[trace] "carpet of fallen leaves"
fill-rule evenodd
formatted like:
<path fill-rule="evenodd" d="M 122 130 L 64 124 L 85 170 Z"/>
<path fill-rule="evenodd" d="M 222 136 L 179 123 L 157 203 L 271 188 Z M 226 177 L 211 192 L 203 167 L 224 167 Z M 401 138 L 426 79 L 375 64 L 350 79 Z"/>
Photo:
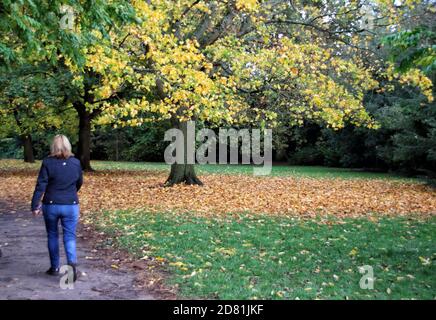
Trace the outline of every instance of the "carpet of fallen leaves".
<path fill-rule="evenodd" d="M 294 177 L 256 177 L 245 175 L 217 175 L 213 174 L 201 176 L 205 186 L 193 186 L 181 185 L 170 187 L 163 186 L 166 176 L 166 172 L 146 171 L 101 171 L 85 174 L 84 185 L 80 193 L 81 209 L 82 213 L 98 212 L 100 210 L 108 210 L 142 208 L 151 212 L 173 211 L 182 213 L 191 212 L 202 215 L 249 212 L 260 213 L 309 216 L 329 214 L 341 217 L 366 215 L 371 213 L 394 215 L 414 214 L 419 215 L 436 215 L 436 190 L 429 185 L 393 180 L 308 178 Z M 20 170 L 0 170 L 0 206 L 7 210 L 28 209 L 38 172 L 33 169 L 22 169 Z M 17 203 L 21 204 L 22 208 L 17 208 Z"/>

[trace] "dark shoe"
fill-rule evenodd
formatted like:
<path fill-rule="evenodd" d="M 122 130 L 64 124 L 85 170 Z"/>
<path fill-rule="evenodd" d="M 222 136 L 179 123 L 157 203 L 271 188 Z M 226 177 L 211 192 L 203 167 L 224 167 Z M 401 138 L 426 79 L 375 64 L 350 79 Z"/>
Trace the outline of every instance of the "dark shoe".
<path fill-rule="evenodd" d="M 77 280 L 78 276 L 77 265 L 72 263 L 67 264 L 72 268 L 73 272 L 73 282 L 75 282 Z"/>
<path fill-rule="evenodd" d="M 55 268 L 49 267 L 51 268 L 47 270 L 46 273 L 47 274 L 52 276 L 56 276 L 59 275 L 59 268 Z"/>

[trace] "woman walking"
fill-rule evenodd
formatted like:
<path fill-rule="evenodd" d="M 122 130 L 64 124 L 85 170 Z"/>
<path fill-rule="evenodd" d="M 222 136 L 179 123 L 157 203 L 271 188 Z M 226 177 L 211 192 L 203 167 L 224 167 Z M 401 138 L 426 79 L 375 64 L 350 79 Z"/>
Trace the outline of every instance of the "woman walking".
<path fill-rule="evenodd" d="M 50 275 L 58 275 L 60 266 L 59 246 L 58 235 L 58 225 L 60 220 L 63 230 L 63 242 L 67 260 L 67 264 L 72 267 L 74 274 L 74 282 L 77 278 L 76 233 L 76 228 L 79 218 L 79 202 L 77 194 L 82 184 L 83 180 L 81 165 L 79 160 L 73 157 L 71 150 L 71 145 L 67 137 L 63 135 L 56 135 L 54 138 L 50 148 L 50 155 L 43 160 L 37 181 L 31 204 L 31 210 L 36 217 L 42 213 L 45 222 L 48 240 L 48 247 L 51 265 L 46 273 Z"/>

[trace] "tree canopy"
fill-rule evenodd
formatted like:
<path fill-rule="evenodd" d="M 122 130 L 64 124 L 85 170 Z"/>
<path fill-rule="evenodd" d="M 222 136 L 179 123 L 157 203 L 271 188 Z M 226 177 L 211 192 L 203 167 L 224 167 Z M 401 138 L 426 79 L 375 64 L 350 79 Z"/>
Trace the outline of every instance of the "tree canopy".
<path fill-rule="evenodd" d="M 239 0 L 209 1 L 200 0 L 66 1 L 3 1 L 0 5 L 0 67 L 5 75 L 12 70 L 38 69 L 42 65 L 49 78 L 33 75 L 30 81 L 44 84 L 47 78 L 57 90 L 25 90 L 27 80 L 21 76 L 7 91 L 14 87 L 21 97 L 16 99 L 26 108 L 38 111 L 38 103 L 53 105 L 47 111 L 71 106 L 76 110 L 79 121 L 78 155 L 84 168 L 90 169 L 90 139 L 93 126 L 140 126 L 146 123 L 167 120 L 176 128 L 190 120 L 211 124 L 263 126 L 301 126 L 311 122 L 336 130 L 351 125 L 377 129 L 380 125 L 364 105 L 368 92 L 380 93 L 395 90 L 394 83 L 419 88 L 429 101 L 433 100 L 432 83 L 428 76 L 434 69 L 434 30 L 417 22 L 416 15 L 424 13 L 431 16 L 431 1 L 342 0 L 326 1 Z M 65 15 L 62 5 L 68 5 L 74 22 L 67 29 L 59 24 Z M 3 89 L 3 99 L 9 96 Z"/>

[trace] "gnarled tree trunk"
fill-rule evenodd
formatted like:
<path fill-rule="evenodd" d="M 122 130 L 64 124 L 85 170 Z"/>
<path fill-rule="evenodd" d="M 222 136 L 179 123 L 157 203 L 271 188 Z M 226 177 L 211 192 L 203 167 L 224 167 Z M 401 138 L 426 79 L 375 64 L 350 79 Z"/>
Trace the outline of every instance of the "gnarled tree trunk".
<path fill-rule="evenodd" d="M 187 164 L 188 154 L 187 152 L 188 148 L 188 143 L 193 143 L 193 141 L 188 141 L 189 137 L 188 136 L 187 128 L 188 128 L 187 122 L 181 122 L 177 120 L 173 122 L 176 128 L 182 131 L 183 133 L 184 160 L 184 163 L 181 164 L 177 163 L 172 164 L 170 174 L 165 184 L 167 186 L 171 186 L 176 184 L 185 183 L 189 185 L 203 185 L 203 184 L 196 174 L 194 164 Z"/>
<path fill-rule="evenodd" d="M 170 186 L 181 183 L 185 183 L 189 185 L 203 185 L 203 184 L 196 174 L 194 164 L 172 164 L 170 174 L 165 184 L 166 186 Z"/>

